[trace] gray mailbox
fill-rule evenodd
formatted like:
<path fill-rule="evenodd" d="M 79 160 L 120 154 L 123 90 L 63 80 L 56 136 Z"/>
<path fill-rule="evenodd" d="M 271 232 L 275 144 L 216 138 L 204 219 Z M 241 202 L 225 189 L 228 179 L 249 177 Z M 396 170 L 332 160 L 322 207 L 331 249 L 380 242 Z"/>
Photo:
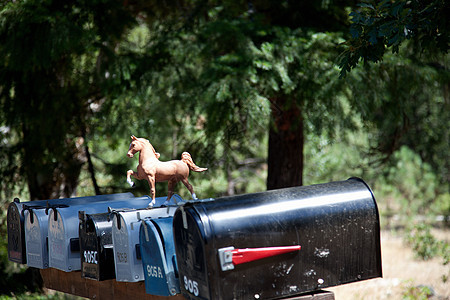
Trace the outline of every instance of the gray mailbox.
<path fill-rule="evenodd" d="M 49 267 L 48 244 L 48 210 L 55 208 L 63 208 L 71 206 L 78 205 L 86 200 L 90 200 L 89 205 L 97 202 L 112 203 L 126 199 L 131 199 L 135 197 L 124 197 L 130 194 L 117 194 L 115 195 L 108 195 L 88 197 L 84 197 L 81 199 L 77 198 L 72 202 L 66 201 L 64 204 L 55 202 L 52 203 L 48 202 L 46 207 L 34 205 L 23 205 L 23 211 L 25 226 L 24 225 L 27 266 L 44 269 Z M 104 201 L 109 198 L 108 202 Z"/>
<path fill-rule="evenodd" d="M 114 256 L 112 236 L 112 232 L 113 216 L 123 212 L 129 212 L 136 213 L 138 219 L 146 216 L 155 214 L 152 210 L 146 209 L 110 209 L 108 213 L 91 214 L 87 214 L 83 211 L 79 211 L 79 236 L 81 256 L 81 277 L 101 281 L 115 278 L 115 271 Z M 165 201 L 167 197 L 156 198 L 155 208 Z"/>
<path fill-rule="evenodd" d="M 156 218 L 173 216 L 177 207 L 173 206 L 168 207 L 154 208 L 150 210 L 142 211 L 126 211 L 114 213 L 113 222 L 112 235 L 113 243 L 116 280 L 126 282 L 135 282 L 144 280 L 144 276 L 140 251 L 139 233 L 142 218 Z M 173 195 L 178 197 L 178 202 L 183 200 L 177 195 Z M 156 205 L 160 204 L 157 201 Z"/>
<path fill-rule="evenodd" d="M 41 200 L 22 202 L 17 198 L 9 204 L 7 214 L 8 253 L 8 257 L 10 261 L 17 263 L 26 264 L 25 230 L 24 232 L 24 208 L 39 209 L 45 208 L 48 205 L 70 205 L 95 202 L 104 201 L 110 201 L 116 199 L 122 199 L 135 197 L 130 193 L 122 193 L 117 194 L 94 196 L 45 200 Z"/>
<path fill-rule="evenodd" d="M 83 211 L 88 214 L 102 213 L 107 212 L 109 208 L 142 208 L 147 207 L 150 197 L 146 196 L 111 202 L 98 202 L 87 205 L 78 205 L 62 208 L 53 208 L 49 210 L 48 227 L 49 266 L 67 272 L 81 270 L 79 236 L 79 220 L 78 215 L 79 211 Z"/>
<path fill-rule="evenodd" d="M 27 266 L 43 269 L 48 268 L 48 249 L 47 245 L 48 233 L 48 216 L 45 211 L 45 209 L 34 209 L 30 210 L 26 210 L 24 214 L 25 224 L 25 233 L 26 255 Z"/>

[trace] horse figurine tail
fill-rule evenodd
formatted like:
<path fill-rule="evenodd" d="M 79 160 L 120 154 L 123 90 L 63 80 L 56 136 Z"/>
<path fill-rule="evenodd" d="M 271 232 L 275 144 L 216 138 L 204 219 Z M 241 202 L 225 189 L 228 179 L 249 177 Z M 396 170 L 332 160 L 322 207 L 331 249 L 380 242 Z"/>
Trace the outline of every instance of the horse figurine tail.
<path fill-rule="evenodd" d="M 193 161 L 191 155 L 187 152 L 183 152 L 181 156 L 181 161 L 187 164 L 190 170 L 197 172 L 202 172 L 207 170 L 207 168 L 202 168 L 197 166 Z"/>

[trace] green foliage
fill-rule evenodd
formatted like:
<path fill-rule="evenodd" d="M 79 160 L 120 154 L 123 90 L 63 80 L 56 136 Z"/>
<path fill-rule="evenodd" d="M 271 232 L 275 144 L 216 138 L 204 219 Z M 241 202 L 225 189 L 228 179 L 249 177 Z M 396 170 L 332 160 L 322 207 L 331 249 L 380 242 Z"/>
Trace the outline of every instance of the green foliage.
<path fill-rule="evenodd" d="M 49 294 L 33 293 L 19 294 L 15 294 L 11 296 L 4 295 L 0 295 L 0 300 L 10 300 L 14 299 L 27 300 L 67 300 L 86 299 L 84 298 L 58 292 L 54 292 Z"/>
<path fill-rule="evenodd" d="M 448 98 L 448 57 L 419 61 L 413 46 L 401 42 L 416 30 L 401 37 L 401 27 L 414 13 L 409 6 L 423 4 L 384 1 L 376 4 L 382 16 L 397 7 L 394 27 L 385 26 L 382 19 L 373 21 L 365 15 L 373 13 L 369 3 L 361 6 L 361 11 L 352 14 L 354 42 L 361 38 L 369 40 L 357 50 L 344 53 L 352 59 L 340 65 L 344 74 L 365 54 L 376 61 L 388 44 L 399 49 L 399 56 L 386 55 L 384 61 L 377 66 L 358 67 L 343 80 L 338 80 L 339 68 L 334 64 L 339 54 L 337 45 L 343 41 L 341 32 L 348 22 L 345 5 L 352 5 L 351 1 L 335 3 L 328 1 L 255 1 L 251 3 L 231 1 L 170 2 L 146 1 L 30 1 L 3 1 L 0 5 L 0 194 L 2 208 L 21 192 L 36 198 L 94 194 L 91 174 L 95 177 L 102 193 L 129 191 L 125 181 L 125 171 L 136 167 L 137 161 L 126 157 L 131 134 L 149 139 L 161 155 L 161 160 L 178 159 L 183 151 L 189 151 L 198 165 L 210 168 L 207 173 L 191 175 L 190 179 L 200 197 L 218 197 L 226 194 L 256 192 L 265 189 L 268 131 L 272 112 L 300 108 L 305 125 L 305 183 L 310 184 L 361 176 L 374 186 L 375 194 L 387 195 L 409 214 L 449 214 L 448 167 L 447 151 L 449 119 Z M 147 182 L 140 181 L 133 193 L 140 195 L 148 194 Z M 93 175 L 86 167 L 86 149 L 91 153 L 94 166 Z M 157 187 L 158 197 L 166 193 L 167 185 L 161 182 Z M 175 191 L 187 199 L 190 195 L 183 186 L 178 186 Z M 287 101 L 278 107 L 276 98 L 283 98 Z M 366 31 L 366 25 L 379 29 Z M 436 12 L 423 11 L 427 17 Z"/>
<path fill-rule="evenodd" d="M 393 159 L 396 163 L 391 167 L 385 169 L 385 183 L 392 187 L 395 187 L 395 197 L 400 200 L 405 214 L 409 216 L 413 216 L 418 214 L 425 215 L 435 213 L 444 214 L 448 213 L 444 210 L 439 210 L 440 204 L 436 203 L 437 197 L 444 197 L 449 194 L 441 187 L 438 179 L 432 171 L 430 166 L 422 161 L 418 155 L 406 147 L 402 147 L 394 156 Z"/>
<path fill-rule="evenodd" d="M 299 29 L 295 30 L 263 24 L 258 18 L 250 18 L 247 14 L 239 18 L 227 14 L 218 18 L 224 12 L 218 7 L 209 12 L 210 19 L 204 20 L 200 18 L 199 22 L 176 32 L 168 33 L 163 30 L 165 23 L 152 26 L 148 37 L 141 36 L 145 43 L 135 42 L 135 32 L 143 32 L 142 25 L 132 30 L 120 48 L 121 55 L 116 58 L 114 71 L 109 74 L 114 78 L 129 78 L 124 80 L 132 92 L 113 89 L 112 100 L 103 104 L 93 123 L 92 140 L 96 134 L 105 135 L 113 132 L 110 147 L 131 134 L 148 137 L 160 153 L 172 154 L 161 159 L 178 158 L 183 150 L 191 151 L 200 162 L 211 169 L 206 175 L 208 180 L 220 177 L 214 170 L 221 169 L 228 173 L 235 169 L 248 168 L 247 159 L 263 162 L 265 144 L 261 142 L 267 131 L 273 98 L 288 94 L 289 105 L 304 106 L 308 128 L 316 132 L 331 132 L 330 128 L 353 126 L 349 112 L 335 96 L 344 87 L 337 78 L 337 69 L 332 62 L 337 54 L 334 50 L 339 38 L 338 34 L 319 34 Z M 224 177 L 233 181 L 243 180 L 235 173 Z M 132 47 L 138 44 L 143 45 L 138 49 Z M 261 168 L 260 162 L 255 168 Z"/>
<path fill-rule="evenodd" d="M 124 28 L 132 21 L 124 12 L 120 5 L 110 4 L 108 10 L 104 10 L 104 3 L 96 1 L 71 1 L 67 2 L 49 1 L 7 1 L 0 6 L 0 81 L 0 126 L 6 129 L 1 133 L 6 143 L 2 170 L 10 169 L 13 173 L 8 176 L 5 185 L 9 188 L 19 182 L 27 182 L 31 198 L 49 198 L 72 195 L 77 185 L 77 178 L 84 160 L 79 138 L 85 135 L 91 105 L 98 103 L 100 90 L 104 81 L 99 75 L 106 64 L 103 60 L 108 47 L 115 47 L 110 43 L 123 33 Z M 97 44 L 100 38 L 104 44 Z"/>
<path fill-rule="evenodd" d="M 369 0 L 360 2 L 359 8 L 350 13 L 352 23 L 350 29 L 351 36 L 345 43 L 345 48 L 338 63 L 341 70 L 341 77 L 345 77 L 348 72 L 357 65 L 361 58 L 366 62 L 380 62 L 387 48 L 391 48 L 393 53 L 397 53 L 401 44 L 406 40 L 414 39 L 417 52 L 426 51 L 433 54 L 437 49 L 444 54 L 448 54 L 449 40 L 449 23 L 448 19 L 449 5 L 446 0 L 422 1 L 417 0 L 411 1 L 402 0 L 398 1 L 375 1 Z"/>
<path fill-rule="evenodd" d="M 448 85 L 449 71 L 447 67 L 449 62 L 449 56 L 443 56 L 438 62 L 431 58 L 418 63 L 417 56 L 406 43 L 398 55 L 386 55 L 384 61 L 378 64 L 359 68 L 354 70 L 347 79 L 351 93 L 348 98 L 353 111 L 358 112 L 361 117 L 361 121 L 372 136 L 369 141 L 373 156 L 379 155 L 379 163 L 389 162 L 393 153 L 405 145 L 420 155 L 421 159 L 430 165 L 438 176 L 441 186 L 448 191 L 449 173 L 450 163 L 447 156 L 447 149 L 450 142 L 450 135 L 449 131 L 441 129 L 450 126 L 450 113 L 447 89 Z M 369 82 L 371 89 L 367 88 Z"/>
<path fill-rule="evenodd" d="M 450 247 L 448 243 L 444 241 L 439 241 L 432 235 L 430 230 L 430 226 L 423 223 L 413 226 L 409 231 L 407 238 L 408 243 L 410 244 L 415 253 L 417 257 L 424 260 L 428 260 L 437 256 L 442 257 L 443 259 L 443 264 L 446 265 L 450 262 L 449 259 L 450 258 L 449 253 Z"/>
<path fill-rule="evenodd" d="M 426 286 L 414 286 L 410 285 L 412 286 L 407 287 L 402 296 L 403 296 L 402 300 L 426 300 L 433 296 L 433 292 L 430 287 Z"/>
<path fill-rule="evenodd" d="M 351 133 L 345 134 L 333 133 L 337 135 L 336 139 L 332 142 L 325 134 L 321 135 L 310 134 L 307 138 L 310 142 L 305 148 L 305 170 L 304 181 L 305 185 L 321 182 L 344 180 L 351 177 L 359 177 L 363 178 L 372 184 L 375 184 L 376 172 L 368 172 L 368 159 L 363 150 L 366 148 L 367 136 L 363 133 L 355 131 Z"/>

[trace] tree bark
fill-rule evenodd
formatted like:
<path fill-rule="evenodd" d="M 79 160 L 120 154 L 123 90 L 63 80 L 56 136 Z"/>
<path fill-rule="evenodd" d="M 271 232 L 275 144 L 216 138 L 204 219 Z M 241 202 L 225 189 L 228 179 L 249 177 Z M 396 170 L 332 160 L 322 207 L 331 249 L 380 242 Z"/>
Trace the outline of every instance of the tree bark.
<path fill-rule="evenodd" d="M 84 137 L 85 143 L 85 152 L 88 165 L 88 168 L 91 178 L 94 189 L 96 195 L 101 195 L 101 192 L 96 179 L 95 174 L 95 170 L 91 157 L 88 145 L 86 140 Z"/>
<path fill-rule="evenodd" d="M 304 144 L 303 123 L 301 108 L 294 102 L 290 103 L 286 96 L 272 99 L 272 117 L 269 132 L 268 159 L 268 165 L 267 188 L 269 190 L 302 185 L 303 163 L 303 148 Z"/>

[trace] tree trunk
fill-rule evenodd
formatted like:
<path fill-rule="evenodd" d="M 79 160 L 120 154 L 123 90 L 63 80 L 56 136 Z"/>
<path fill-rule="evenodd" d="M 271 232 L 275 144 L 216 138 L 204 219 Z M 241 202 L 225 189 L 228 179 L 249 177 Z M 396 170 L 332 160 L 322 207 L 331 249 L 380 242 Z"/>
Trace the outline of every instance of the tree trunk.
<path fill-rule="evenodd" d="M 269 190 L 302 185 L 303 161 L 303 147 L 304 143 L 303 126 L 303 120 L 300 107 L 293 103 L 289 103 L 285 96 L 272 99 L 272 118 L 269 131 L 268 164 L 267 189 Z"/>
<path fill-rule="evenodd" d="M 88 165 L 88 168 L 91 178 L 94 189 L 96 195 L 101 195 L 101 192 L 96 179 L 95 174 L 95 170 L 91 157 L 88 145 L 86 140 L 84 137 L 85 143 L 85 153 Z"/>

